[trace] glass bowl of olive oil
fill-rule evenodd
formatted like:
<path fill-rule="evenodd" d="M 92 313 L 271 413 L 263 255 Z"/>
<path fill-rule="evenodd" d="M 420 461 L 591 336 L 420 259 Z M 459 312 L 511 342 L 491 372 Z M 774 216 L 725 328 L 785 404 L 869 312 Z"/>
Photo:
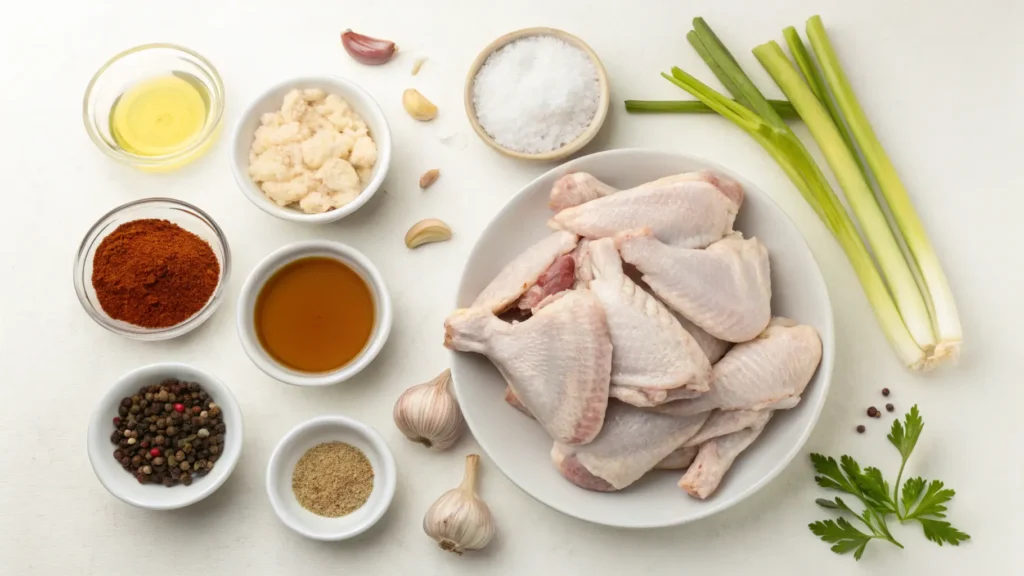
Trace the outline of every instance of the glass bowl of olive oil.
<path fill-rule="evenodd" d="M 115 160 L 146 171 L 168 171 L 180 168 L 204 154 L 211 146 L 220 132 L 224 107 L 224 91 L 221 78 L 211 63 L 200 55 L 183 47 L 170 44 L 147 44 L 127 50 L 113 57 L 98 70 L 88 85 L 83 102 L 83 118 L 87 133 L 100 150 Z"/>

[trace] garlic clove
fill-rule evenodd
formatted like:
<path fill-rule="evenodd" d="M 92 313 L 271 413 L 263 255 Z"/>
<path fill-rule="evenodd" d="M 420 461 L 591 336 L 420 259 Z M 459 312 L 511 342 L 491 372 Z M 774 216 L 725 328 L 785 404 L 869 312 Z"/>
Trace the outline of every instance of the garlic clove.
<path fill-rule="evenodd" d="M 427 59 L 426 57 L 418 57 L 414 62 L 413 66 L 411 70 L 411 75 L 416 76 L 419 72 Z"/>
<path fill-rule="evenodd" d="M 438 219 L 431 218 L 422 220 L 413 225 L 408 231 L 405 237 L 405 242 L 408 248 L 414 248 L 427 243 L 447 241 L 452 237 L 452 230 L 447 224 Z"/>
<path fill-rule="evenodd" d="M 398 399 L 393 410 L 394 421 L 401 432 L 411 440 L 437 450 L 444 450 L 455 444 L 462 435 L 464 428 L 464 419 L 457 401 L 450 390 L 451 378 L 450 370 L 446 369 L 439 376 L 428 382 L 410 387 Z"/>
<path fill-rule="evenodd" d="M 388 62 L 399 49 L 394 42 L 375 38 L 360 34 L 348 29 L 341 34 L 342 45 L 352 58 L 363 64 L 372 65 L 379 65 Z"/>
<path fill-rule="evenodd" d="M 421 189 L 425 189 L 429 187 L 435 183 L 439 176 L 439 169 L 431 169 L 426 172 L 420 177 L 419 182 L 419 186 Z"/>
<path fill-rule="evenodd" d="M 460 555 L 466 550 L 482 549 L 491 541 L 496 531 L 494 520 L 487 505 L 476 493 L 476 482 L 480 455 L 471 454 L 466 457 L 464 478 L 459 487 L 446 492 L 428 509 L 423 521 L 424 531 L 439 544 L 440 548 Z"/>
<path fill-rule="evenodd" d="M 411 88 L 404 91 L 402 100 L 403 106 L 409 115 L 413 118 L 419 121 L 429 121 L 433 119 L 437 116 L 438 108 L 417 90 Z"/>

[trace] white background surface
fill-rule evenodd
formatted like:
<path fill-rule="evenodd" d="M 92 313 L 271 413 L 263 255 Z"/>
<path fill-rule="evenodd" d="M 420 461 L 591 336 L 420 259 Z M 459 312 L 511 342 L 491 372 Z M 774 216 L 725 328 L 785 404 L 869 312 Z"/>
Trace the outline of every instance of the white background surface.
<path fill-rule="evenodd" d="M 2 149 L 0 164 L 8 206 L 0 216 L 0 335 L 5 394 L 0 404 L 0 573 L 9 574 L 360 574 L 902 574 L 1019 574 L 1021 458 L 1021 343 L 1015 325 L 1023 319 L 1019 171 L 1022 153 L 1021 8 L 1011 0 L 810 2 L 638 1 L 628 3 L 534 0 L 487 2 L 99 0 L 91 2 L 5 2 L 0 14 Z M 820 422 L 805 451 L 853 455 L 892 474 L 899 462 L 883 436 L 891 417 L 869 422 L 862 413 L 887 385 L 899 412 L 918 402 L 928 424 L 909 471 L 943 479 L 957 490 L 951 520 L 974 537 L 966 546 L 939 549 L 912 527 L 895 530 L 908 549 L 873 543 L 860 564 L 834 555 L 808 532 L 806 523 L 829 515 L 812 503 L 820 495 L 804 455 L 760 493 L 727 512 L 694 525 L 654 531 L 620 532 L 564 518 L 521 493 L 484 460 L 481 490 L 499 521 L 499 537 L 484 553 L 457 558 L 438 551 L 420 529 L 421 515 L 438 494 L 459 483 L 463 455 L 477 448 L 468 436 L 452 451 L 437 455 L 405 441 L 391 423 L 392 402 L 404 387 L 426 380 L 446 366 L 440 334 L 466 255 L 489 219 L 510 194 L 549 167 L 516 163 L 492 153 L 472 133 L 461 107 L 464 73 L 479 49 L 504 32 L 537 24 L 562 28 L 583 37 L 602 57 L 612 82 L 613 108 L 601 136 L 587 151 L 638 145 L 698 153 L 742 173 L 768 191 L 797 220 L 823 268 L 835 307 L 838 354 L 833 389 Z M 966 354 L 959 368 L 924 378 L 910 375 L 896 363 L 841 252 L 771 159 L 740 131 L 715 117 L 627 116 L 621 99 L 684 97 L 657 74 L 677 64 L 709 81 L 712 76 L 683 38 L 692 17 L 703 14 L 764 90 L 776 94 L 748 49 L 821 12 L 859 97 L 903 177 L 946 267 L 965 324 Z M 122 48 L 153 41 L 179 42 L 207 56 L 220 70 L 228 92 L 227 127 L 256 92 L 288 75 L 334 73 L 359 81 L 382 103 L 397 143 L 386 192 L 336 226 L 313 228 L 276 220 L 246 202 L 229 175 L 227 142 L 182 172 L 150 176 L 115 164 L 95 150 L 81 126 L 81 95 L 93 71 Z M 248 272 L 268 251 L 307 237 L 349 242 L 375 261 L 391 287 L 397 317 L 390 342 L 372 367 L 353 382 L 326 390 L 291 389 L 264 376 L 245 357 L 234 333 L 234 299 Z M 246 443 L 236 472 L 215 496 L 186 510 L 158 513 L 135 509 L 106 494 L 91 472 L 84 450 L 88 414 L 112 381 L 132 368 L 162 359 L 189 362 L 216 373 L 233 389 L 246 416 Z M 95 219 L 118 204 L 148 196 L 170 196 L 193 202 L 211 213 L 229 235 L 235 265 L 224 305 L 204 327 L 183 339 L 162 343 L 131 342 L 101 330 L 80 309 L 71 284 L 72 261 L 80 239 Z M 379 428 L 393 446 L 401 474 L 393 508 L 375 529 L 354 541 L 331 545 L 304 540 L 277 522 L 263 491 L 264 469 L 272 447 L 288 429 L 315 414 L 346 413 Z M 344 55 L 337 36 L 346 27 L 397 40 L 403 53 L 393 65 L 361 68 Z M 408 252 L 401 241 L 407 226 L 424 217 L 445 218 L 457 233 L 453 242 Z M 400 91 L 414 85 L 440 105 L 441 115 L 433 124 L 414 124 L 400 108 Z M 415 185 L 419 174 L 440 167 L 442 178 L 425 194 Z M 445 147 L 438 137 L 463 133 L 466 148 Z M 418 77 L 408 76 L 414 55 L 430 57 Z M 852 428 L 863 421 L 870 430 L 861 437 Z"/>

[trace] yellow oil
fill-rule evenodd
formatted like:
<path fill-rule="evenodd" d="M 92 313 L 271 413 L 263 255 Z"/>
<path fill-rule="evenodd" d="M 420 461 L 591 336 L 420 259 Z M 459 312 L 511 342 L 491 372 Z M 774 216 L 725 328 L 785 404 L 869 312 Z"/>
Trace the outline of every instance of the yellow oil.
<path fill-rule="evenodd" d="M 204 130 L 209 110 L 209 94 L 202 82 L 183 74 L 175 74 L 147 79 L 123 93 L 112 108 L 110 122 L 112 136 L 120 147 L 127 152 L 140 156 L 153 157 L 174 154 L 192 145 Z"/>

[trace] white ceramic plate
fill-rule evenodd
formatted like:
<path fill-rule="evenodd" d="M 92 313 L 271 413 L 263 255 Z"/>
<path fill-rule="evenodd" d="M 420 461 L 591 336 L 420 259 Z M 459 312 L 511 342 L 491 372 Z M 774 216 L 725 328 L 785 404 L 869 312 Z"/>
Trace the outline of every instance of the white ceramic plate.
<path fill-rule="evenodd" d="M 632 149 L 602 152 L 576 159 L 544 174 L 517 193 L 489 224 L 473 249 L 462 276 L 456 306 L 467 306 L 507 262 L 551 231 L 545 225 L 552 212 L 546 207 L 551 186 L 557 178 L 572 171 L 585 171 L 618 188 L 627 188 L 672 174 L 709 168 L 741 182 L 747 195 L 735 226 L 747 236 L 757 236 L 770 250 L 774 314 L 788 317 L 817 328 L 823 342 L 823 360 L 797 408 L 777 414 L 757 442 L 738 458 L 715 494 L 704 502 L 690 497 L 677 487 L 680 472 L 654 472 L 620 493 L 600 493 L 583 490 L 564 479 L 552 465 L 549 453 L 553 443 L 537 424 L 503 402 L 504 379 L 484 356 L 452 352 L 451 367 L 456 392 L 468 424 L 483 449 L 506 476 L 532 497 L 563 513 L 587 521 L 615 527 L 642 528 L 682 524 L 717 513 L 741 501 L 768 483 L 797 455 L 817 421 L 830 384 L 834 354 L 834 339 L 831 307 L 823 277 L 803 237 L 785 213 L 766 194 L 749 181 L 713 163 L 689 155 Z"/>

